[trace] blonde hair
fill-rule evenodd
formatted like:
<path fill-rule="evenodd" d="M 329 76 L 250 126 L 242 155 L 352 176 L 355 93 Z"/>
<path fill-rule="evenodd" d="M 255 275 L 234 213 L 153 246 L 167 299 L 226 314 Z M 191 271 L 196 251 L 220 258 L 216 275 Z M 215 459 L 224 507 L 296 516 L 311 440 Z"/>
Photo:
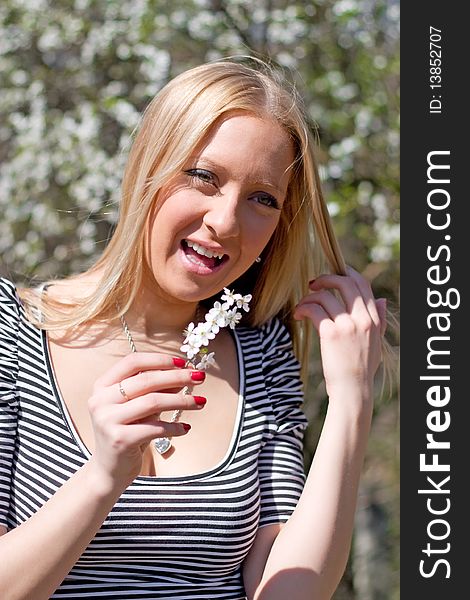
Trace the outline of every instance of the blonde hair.
<path fill-rule="evenodd" d="M 285 78 L 265 63 L 251 58 L 251 65 L 231 59 L 205 64 L 182 73 L 167 84 L 155 97 L 145 111 L 130 153 L 123 179 L 119 222 L 110 241 L 102 255 L 88 273 L 103 272 L 99 285 L 88 297 L 69 305 L 73 310 L 64 310 L 64 306 L 45 296 L 41 306 L 44 320 L 39 326 L 48 329 L 69 329 L 94 320 L 109 320 L 125 313 L 132 304 L 144 278 L 149 272 L 145 249 L 148 220 L 159 191 L 180 171 L 190 155 L 219 119 L 234 111 L 245 111 L 258 117 L 273 119 L 289 134 L 296 152 L 286 199 L 278 226 L 263 253 L 262 263 L 249 269 L 244 279 L 254 284 L 252 307 L 245 322 L 256 327 L 278 315 L 288 327 L 293 337 L 296 354 L 306 366 L 311 328 L 309 320 L 295 321 L 292 316 L 293 308 L 308 291 L 308 281 L 325 269 L 345 275 L 345 264 L 335 237 L 321 189 L 314 154 L 315 140 L 296 90 L 285 83 Z M 25 289 L 21 296 L 31 305 L 37 304 L 37 295 Z"/>

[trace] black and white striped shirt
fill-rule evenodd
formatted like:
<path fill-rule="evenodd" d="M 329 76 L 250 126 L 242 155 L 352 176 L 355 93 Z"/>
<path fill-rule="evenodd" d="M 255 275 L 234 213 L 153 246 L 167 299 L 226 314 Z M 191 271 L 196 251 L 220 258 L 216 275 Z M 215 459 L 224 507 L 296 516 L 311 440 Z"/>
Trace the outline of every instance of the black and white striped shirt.
<path fill-rule="evenodd" d="M 241 600 L 245 598 L 241 567 L 260 526 L 287 521 L 296 504 L 304 483 L 302 440 L 306 420 L 300 408 L 302 397 L 298 363 L 293 354 L 290 336 L 279 320 L 272 320 L 259 329 L 238 327 L 235 334 L 240 370 L 240 397 L 235 429 L 226 457 L 211 470 L 195 475 L 169 478 L 140 476 L 125 490 L 88 547 L 52 597 L 73 599 L 93 597 L 122 599 Z M 57 388 L 48 353 L 46 333 L 29 323 L 12 284 L 0 278 L 0 524 L 12 529 L 25 521 L 40 508 L 72 474 L 88 460 L 89 454 L 79 438 Z"/>

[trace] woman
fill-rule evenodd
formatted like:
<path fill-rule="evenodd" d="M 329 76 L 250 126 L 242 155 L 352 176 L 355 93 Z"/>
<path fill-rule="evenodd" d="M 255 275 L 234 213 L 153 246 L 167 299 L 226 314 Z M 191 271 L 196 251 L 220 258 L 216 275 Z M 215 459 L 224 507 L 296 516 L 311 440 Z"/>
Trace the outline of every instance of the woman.
<path fill-rule="evenodd" d="M 295 94 L 281 85 L 272 72 L 224 60 L 187 71 L 168 84 L 149 105 L 131 151 L 123 183 L 120 220 L 109 245 L 94 267 L 80 275 L 17 295 L 9 281 L 1 284 L 1 403 L 2 447 L 0 507 L 0 596 L 11 599 L 100 597 L 117 598 L 330 599 L 343 573 L 349 550 L 358 484 L 371 419 L 373 378 L 381 359 L 381 340 L 385 326 L 385 302 L 375 301 L 368 284 L 357 272 L 345 267 L 331 227 L 316 175 L 312 140 Z M 316 453 L 304 485 L 301 440 L 306 423 L 299 407 L 302 401 L 299 365 L 292 349 L 305 358 L 311 325 L 319 332 L 329 407 Z M 182 332 L 190 322 L 203 321 L 208 306 L 228 288 L 253 300 L 237 329 L 223 328 L 208 346 L 216 361 L 206 372 L 186 362 L 181 352 Z"/>

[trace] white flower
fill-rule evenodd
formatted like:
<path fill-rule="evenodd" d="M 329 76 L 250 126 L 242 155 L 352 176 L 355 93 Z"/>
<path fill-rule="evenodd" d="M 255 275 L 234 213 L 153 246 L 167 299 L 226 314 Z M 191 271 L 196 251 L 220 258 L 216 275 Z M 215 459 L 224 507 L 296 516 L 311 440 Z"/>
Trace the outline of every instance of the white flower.
<path fill-rule="evenodd" d="M 205 316 L 205 321 L 197 324 L 196 326 L 191 322 L 183 333 L 185 337 L 184 342 L 180 350 L 186 354 L 188 360 L 195 364 L 195 369 L 206 369 L 211 365 L 215 364 L 214 352 L 209 353 L 206 347 L 219 331 L 221 328 L 229 326 L 233 330 L 241 319 L 242 315 L 237 308 L 241 308 L 247 312 L 249 311 L 249 303 L 252 297 L 250 294 L 244 296 L 235 293 L 227 288 L 223 288 L 225 293 L 220 298 L 226 301 L 223 303 L 216 301 L 213 306 Z"/>
<path fill-rule="evenodd" d="M 213 315 L 209 312 L 205 316 L 206 321 L 211 328 L 211 331 L 215 334 L 219 333 L 220 328 L 216 321 L 217 320 L 217 316 Z"/>
<path fill-rule="evenodd" d="M 205 354 L 202 355 L 200 362 L 196 364 L 195 369 L 200 370 L 205 370 L 211 365 L 215 365 L 215 361 L 214 357 L 215 355 L 214 351 L 209 353 Z"/>
<path fill-rule="evenodd" d="M 200 346 L 207 346 L 210 340 L 215 338 L 215 334 L 212 330 L 212 324 L 208 322 L 203 323 L 199 323 L 194 331 L 198 339 Z"/>
<path fill-rule="evenodd" d="M 220 327 L 226 327 L 226 317 L 228 306 L 224 305 L 217 301 L 216 301 L 213 308 L 210 309 L 208 314 L 211 316 L 212 322 Z"/>
<path fill-rule="evenodd" d="M 249 303 L 253 297 L 251 296 L 253 295 L 249 294 L 244 296 L 238 295 L 240 297 L 236 299 L 236 305 L 238 308 L 242 308 L 244 311 L 248 312 L 249 310 Z"/>
<path fill-rule="evenodd" d="M 224 288 L 224 292 L 225 292 L 221 297 L 221 299 L 226 301 L 226 304 L 230 307 L 234 304 L 236 300 L 236 296 L 239 296 L 239 294 L 234 294 L 234 292 L 229 290 L 228 288 Z"/>
<path fill-rule="evenodd" d="M 190 338 L 195 327 L 194 323 L 192 322 L 190 322 L 187 328 L 183 331 L 183 335 L 185 335 L 186 336 L 183 343 L 186 344 Z"/>
<path fill-rule="evenodd" d="M 226 316 L 227 324 L 232 329 L 234 329 L 241 319 L 243 315 L 239 312 L 238 312 L 236 307 L 229 311 L 228 312 Z"/>
<path fill-rule="evenodd" d="M 190 360 L 199 353 L 200 347 L 199 345 L 194 343 L 195 340 L 189 339 L 188 343 L 184 344 L 180 347 L 180 351 L 185 353 L 186 354 L 188 359 Z"/>

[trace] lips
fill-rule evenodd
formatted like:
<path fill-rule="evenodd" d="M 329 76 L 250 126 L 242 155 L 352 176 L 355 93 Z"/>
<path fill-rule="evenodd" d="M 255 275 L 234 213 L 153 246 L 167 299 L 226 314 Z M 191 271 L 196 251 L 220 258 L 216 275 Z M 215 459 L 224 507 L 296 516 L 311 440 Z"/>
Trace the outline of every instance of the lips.
<path fill-rule="evenodd" d="M 187 240 L 183 240 L 180 245 L 182 252 L 183 252 L 187 262 L 192 266 L 190 270 L 194 270 L 200 274 L 206 274 L 211 273 L 219 269 L 228 259 L 228 255 L 223 254 L 221 259 L 219 256 L 207 256 L 201 253 L 207 250 L 202 245 L 192 242 L 190 247 Z M 213 253 L 209 251 L 208 253 Z"/>

